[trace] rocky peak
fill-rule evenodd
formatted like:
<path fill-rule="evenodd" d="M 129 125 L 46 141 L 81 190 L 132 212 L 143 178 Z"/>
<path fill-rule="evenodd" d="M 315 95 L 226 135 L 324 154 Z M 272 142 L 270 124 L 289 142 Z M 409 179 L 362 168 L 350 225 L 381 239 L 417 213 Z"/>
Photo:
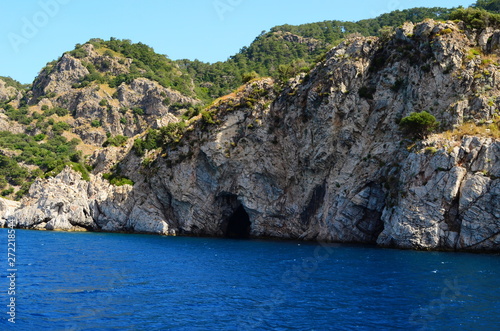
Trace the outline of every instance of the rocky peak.
<path fill-rule="evenodd" d="M 190 107 L 195 106 L 201 102 L 170 87 L 163 86 L 158 82 L 140 75 L 149 75 L 141 62 L 125 56 L 102 45 L 98 47 L 91 43 L 79 46 L 73 51 L 64 54 L 57 62 L 49 64 L 40 74 L 34 82 L 31 103 L 39 106 L 60 107 L 68 109 L 74 119 L 70 123 L 73 127 L 73 132 L 79 135 L 85 143 L 100 146 L 110 136 L 121 135 L 131 137 L 143 132 L 150 127 L 156 128 L 178 121 L 178 117 Z M 172 71 L 179 70 L 172 66 Z"/>
<path fill-rule="evenodd" d="M 89 74 L 88 70 L 81 62 L 81 61 L 73 57 L 66 52 L 56 63 L 48 65 L 35 80 L 33 84 L 33 94 L 31 102 L 32 104 L 37 102 L 41 97 L 52 94 L 55 95 L 67 93 L 72 90 L 72 85 L 77 83 L 82 78 Z"/>
<path fill-rule="evenodd" d="M 5 81 L 1 78 L 0 79 L 0 102 L 10 102 L 14 103 L 14 106 L 18 106 L 19 102 L 22 98 L 23 96 L 23 92 L 13 86 L 11 86 Z"/>

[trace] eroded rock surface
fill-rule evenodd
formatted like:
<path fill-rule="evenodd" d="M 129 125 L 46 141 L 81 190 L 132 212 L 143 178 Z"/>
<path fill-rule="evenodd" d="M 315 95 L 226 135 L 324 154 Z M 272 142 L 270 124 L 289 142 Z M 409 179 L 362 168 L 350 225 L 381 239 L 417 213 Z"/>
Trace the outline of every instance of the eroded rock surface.
<path fill-rule="evenodd" d="M 500 141 L 490 138 L 467 136 L 461 139 L 436 135 L 415 144 L 399 131 L 398 121 L 413 112 L 429 111 L 441 122 L 441 130 L 450 129 L 467 121 L 479 123 L 494 120 L 500 107 L 499 72 L 495 66 L 469 51 L 478 47 L 486 54 L 497 51 L 498 30 L 464 34 L 460 23 L 427 21 L 418 25 L 407 24 L 388 40 L 352 37 L 333 49 L 309 74 L 295 77 L 281 93 L 271 78 L 252 81 L 233 94 L 219 100 L 202 116 L 191 122 L 178 144 L 138 157 L 130 145 L 118 150 L 110 148 L 98 152 L 91 159 L 96 170 L 89 182 L 82 181 L 70 168 L 53 179 L 37 181 L 20 208 L 11 216 L 20 227 L 74 230 L 78 229 L 223 236 L 240 235 L 345 242 L 376 243 L 383 246 L 424 249 L 498 250 L 500 238 Z M 145 94 L 157 95 L 159 90 L 149 82 L 138 80 L 128 87 L 118 88 L 119 102 L 129 105 L 139 104 Z M 122 173 L 134 181 L 134 185 L 114 186 L 102 179 L 101 172 L 109 171 L 112 165 L 118 165 Z M 149 113 L 162 116 L 163 108 L 156 101 L 144 106 Z"/>

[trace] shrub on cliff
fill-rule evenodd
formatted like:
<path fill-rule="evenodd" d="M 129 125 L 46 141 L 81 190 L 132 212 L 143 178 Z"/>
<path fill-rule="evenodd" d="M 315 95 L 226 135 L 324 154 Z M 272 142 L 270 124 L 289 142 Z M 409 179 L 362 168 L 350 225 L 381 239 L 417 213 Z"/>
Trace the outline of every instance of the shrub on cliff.
<path fill-rule="evenodd" d="M 108 139 L 103 143 L 103 147 L 112 146 L 118 147 L 122 146 L 127 142 L 128 138 L 128 137 L 121 135 L 117 135 L 113 137 L 108 137 Z"/>
<path fill-rule="evenodd" d="M 87 179 L 88 175 L 80 153 L 76 148 L 80 141 L 76 139 L 69 141 L 64 137 L 60 135 L 49 136 L 41 134 L 34 137 L 26 134 L 16 134 L 6 131 L 0 131 L 0 148 L 3 150 L 0 153 L 0 189 L 9 191 L 8 195 L 12 195 L 15 191 L 10 191 L 10 187 L 20 187 L 12 198 L 18 199 L 27 193 L 32 182 L 38 177 L 55 176 L 67 165 L 71 165 L 76 170 L 82 173 L 83 178 Z M 6 151 L 17 151 L 13 154 Z"/>
<path fill-rule="evenodd" d="M 500 27 L 500 14 L 491 13 L 483 9 L 469 8 L 460 8 L 450 13 L 450 19 L 455 20 L 460 20 L 464 22 L 468 28 L 475 29 L 483 29 L 487 27 Z"/>
<path fill-rule="evenodd" d="M 434 116 L 429 113 L 425 111 L 417 113 L 412 113 L 408 116 L 402 119 L 399 124 L 404 133 L 411 136 L 412 138 L 416 138 L 423 139 L 435 130 L 439 125 L 439 123 Z"/>
<path fill-rule="evenodd" d="M 254 71 L 250 71 L 252 72 L 244 73 L 242 76 L 242 81 L 243 83 L 247 83 L 254 79 L 256 79 L 260 77 L 258 73 Z"/>
<path fill-rule="evenodd" d="M 117 174 L 115 173 L 105 173 L 102 175 L 104 179 L 108 180 L 110 183 L 111 184 L 117 186 L 129 185 L 133 186 L 134 184 L 134 182 L 128 178 Z"/>
<path fill-rule="evenodd" d="M 488 11 L 496 13 L 500 13 L 500 1 L 498 0 L 477 0 L 473 7 L 487 10 Z"/>

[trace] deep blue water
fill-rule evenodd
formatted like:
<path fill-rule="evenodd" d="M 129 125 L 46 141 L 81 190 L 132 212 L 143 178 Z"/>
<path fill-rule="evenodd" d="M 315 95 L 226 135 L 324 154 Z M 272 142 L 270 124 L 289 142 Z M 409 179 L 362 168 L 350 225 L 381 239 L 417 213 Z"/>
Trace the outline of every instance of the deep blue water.
<path fill-rule="evenodd" d="M 7 230 L 0 230 L 2 264 L 0 288 L 1 292 L 1 330 L 302 330 L 500 330 L 500 255 L 404 251 L 362 246 L 327 245 L 291 242 L 174 237 L 121 234 L 42 232 L 16 230 L 16 326 L 7 321 L 8 299 Z"/>

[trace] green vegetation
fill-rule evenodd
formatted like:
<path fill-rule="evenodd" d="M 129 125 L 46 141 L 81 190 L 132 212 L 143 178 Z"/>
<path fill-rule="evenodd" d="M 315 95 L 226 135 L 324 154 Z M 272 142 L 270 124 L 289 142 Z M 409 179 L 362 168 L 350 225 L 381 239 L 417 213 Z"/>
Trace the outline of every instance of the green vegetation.
<path fill-rule="evenodd" d="M 69 111 L 67 109 L 59 107 L 57 107 L 53 109 L 58 116 L 63 117 L 69 114 Z"/>
<path fill-rule="evenodd" d="M 163 105 L 186 120 L 201 114 L 200 126 L 207 127 L 217 123 L 217 115 L 212 111 L 203 110 L 205 105 L 222 96 L 227 95 L 242 85 L 260 77 L 272 76 L 281 87 L 300 73 L 308 73 L 316 64 L 324 59 L 327 51 L 344 40 L 359 35 L 381 37 L 383 42 L 393 35 L 395 28 L 407 21 L 416 23 L 428 18 L 442 20 L 448 19 L 463 20 L 469 29 L 481 29 L 487 27 L 500 27 L 500 0 L 478 0 L 471 8 L 448 9 L 439 7 L 398 10 L 370 19 L 352 22 L 334 20 L 295 26 L 291 25 L 276 26 L 269 31 L 263 31 L 252 43 L 224 61 L 211 64 L 199 61 L 184 60 L 172 61 L 167 56 L 158 54 L 149 46 L 139 43 L 113 38 L 109 40 L 93 39 L 89 41 L 103 57 L 100 61 L 91 61 L 83 45 L 77 45 L 69 54 L 81 60 L 90 73 L 74 84 L 73 88 L 81 88 L 94 84 L 106 84 L 113 89 L 123 83 L 130 84 L 134 79 L 142 77 L 156 81 L 161 85 L 178 91 L 187 96 L 196 97 L 204 102 L 199 104 L 172 102 L 165 92 L 161 95 Z M 55 175 L 68 164 L 88 179 L 88 170 L 82 162 L 82 154 L 76 151 L 77 140 L 69 141 L 61 135 L 72 127 L 63 120 L 71 113 L 65 108 L 42 106 L 40 112 L 29 108 L 23 98 L 18 110 L 8 103 L 12 100 L 1 101 L 0 107 L 9 119 L 24 125 L 32 135 L 0 132 L 0 195 L 22 197 L 35 177 Z M 186 123 L 181 121 L 156 130 L 151 129 L 140 139 L 134 140 L 134 152 L 142 157 L 147 150 L 177 148 L 186 130 Z M 423 138 L 440 126 L 435 117 L 426 112 L 412 114 L 400 121 L 401 129 L 412 138 Z M 398 53 L 413 65 L 420 65 L 423 70 L 430 70 L 431 45 L 416 49 L 413 44 L 398 43 Z M 145 115 L 144 108 L 134 107 L 130 109 L 120 109 L 120 123 L 124 124 Z M 375 54 L 369 71 L 373 72 L 387 64 L 388 56 L 381 51 Z M 121 135 L 113 136 L 109 134 L 103 146 L 123 146 L 129 139 Z M 231 105 L 231 110 L 240 107 L 255 107 L 260 95 L 250 95 L 237 105 Z M 130 180 L 117 173 L 104 175 L 114 185 L 133 184 Z M 356 91 L 361 98 L 372 99 L 377 88 L 368 84 Z M 28 88 L 9 77 L 0 77 L 8 85 L 24 91 Z M 393 82 L 392 91 L 397 92 L 405 88 L 406 81 L 401 78 Z M 117 75 L 111 69 L 114 63 L 120 63 L 126 73 Z M 44 70 L 45 75 L 55 70 L 57 61 L 52 61 Z M 472 59 L 480 55 L 479 50 L 473 48 L 467 56 Z M 96 128 L 103 125 L 99 119 L 93 119 L 89 125 Z M 109 100 L 103 99 L 98 103 L 102 107 L 111 108 Z M 38 99 L 56 97 L 56 93 L 49 91 Z M 498 132 L 498 123 L 483 130 Z M 443 29 L 440 34 L 452 33 L 452 29 Z M 489 72 L 485 70 L 480 76 L 490 76 Z M 25 165 L 33 165 L 37 167 L 28 169 Z M 146 165 L 152 160 L 144 159 Z"/>
<path fill-rule="evenodd" d="M 27 106 L 20 107 L 19 109 L 16 109 L 9 104 L 2 104 L 0 107 L 4 109 L 5 113 L 9 119 L 18 122 L 22 124 L 29 125 L 33 120 L 33 118 L 28 116 L 29 110 Z"/>
<path fill-rule="evenodd" d="M 13 159 L 3 154 L 0 154 L 0 187 L 3 188 L 8 184 L 19 186 L 23 184 L 31 175 L 29 171 L 25 168 L 19 166 L 17 162 Z"/>
<path fill-rule="evenodd" d="M 308 72 L 324 55 L 332 46 L 336 45 L 349 36 L 357 33 L 366 36 L 376 36 L 387 39 L 393 32 L 395 28 L 408 21 L 417 23 L 429 18 L 438 20 L 457 19 L 463 20 L 476 27 L 497 25 L 497 16 L 488 12 L 499 12 L 500 0 L 478 0 L 474 7 L 469 9 L 436 7 L 430 8 L 416 8 L 392 11 L 372 19 L 368 19 L 355 22 L 347 22 L 335 20 L 299 25 L 283 25 L 272 28 L 269 32 L 263 31 L 250 46 L 244 47 L 236 54 L 230 57 L 227 61 L 210 64 L 198 61 L 182 60 L 177 61 L 180 67 L 191 75 L 194 79 L 196 86 L 195 90 L 198 97 L 205 101 L 220 97 L 228 94 L 242 84 L 258 76 L 271 76 L 280 82 L 284 82 L 301 72 Z M 291 35 L 305 38 L 306 42 L 296 42 Z M 451 31 L 444 30 L 444 34 Z"/>
<path fill-rule="evenodd" d="M 97 49 L 103 49 L 106 56 L 117 56 L 124 59 L 128 58 L 132 59 L 129 73 L 115 76 L 108 71 L 112 62 L 104 61 L 97 68 L 94 64 L 86 63 L 85 64 L 90 73 L 86 76 L 77 84 L 73 87 L 83 87 L 95 81 L 101 84 L 106 83 L 111 87 L 116 87 L 123 83 L 128 84 L 136 78 L 143 77 L 159 82 L 162 86 L 172 88 L 186 95 L 194 96 L 191 78 L 184 72 L 179 69 L 175 62 L 162 55 L 155 53 L 152 48 L 142 43 L 133 43 L 129 40 L 120 40 L 112 37 L 108 42 L 98 38 L 88 41 Z M 82 45 L 76 45 L 75 50 L 69 53 L 74 56 L 80 58 L 85 58 L 86 54 Z M 108 105 L 103 102 L 102 106 Z"/>
<path fill-rule="evenodd" d="M 160 128 L 159 133 L 160 142 L 165 146 L 170 146 L 179 143 L 180 140 L 185 132 L 186 124 L 185 122 L 178 122 L 176 123 L 169 123 L 167 126 Z"/>
<path fill-rule="evenodd" d="M 129 185 L 133 186 L 134 184 L 134 182 L 126 177 L 113 173 L 105 173 L 102 177 L 110 182 L 110 184 L 118 186 Z"/>
<path fill-rule="evenodd" d="M 74 51 L 69 52 L 70 55 L 76 58 L 83 58 L 89 55 L 87 53 L 82 47 L 81 49 L 81 45 L 77 45 L 77 46 Z"/>
<path fill-rule="evenodd" d="M 500 13 L 500 1 L 498 0 L 477 0 L 473 7 L 486 10 L 487 11 L 495 13 Z"/>
<path fill-rule="evenodd" d="M 136 139 L 134 142 L 133 148 L 137 156 L 143 156 L 147 150 L 153 150 L 158 148 L 161 147 L 160 131 L 158 130 L 150 129 L 145 136 L 144 139 Z"/>
<path fill-rule="evenodd" d="M 70 129 L 71 127 L 70 125 L 64 122 L 57 122 L 52 125 L 52 132 L 57 135 L 59 135 L 63 133 L 63 131 L 66 131 Z"/>
<path fill-rule="evenodd" d="M 188 120 L 198 115 L 202 109 L 203 108 L 201 104 L 199 104 L 197 105 L 188 107 L 187 111 L 184 112 L 181 117 L 182 117 L 183 120 Z"/>
<path fill-rule="evenodd" d="M 10 120 L 15 121 L 21 124 L 28 125 L 33 125 L 33 122 L 36 121 L 35 127 L 39 129 L 46 130 L 49 126 L 53 125 L 53 132 L 56 134 L 61 134 L 63 131 L 71 129 L 69 125 L 63 122 L 57 122 L 52 118 L 47 119 L 47 122 L 44 122 L 45 119 L 54 115 L 61 117 L 67 116 L 69 113 L 68 109 L 58 107 L 49 109 L 47 106 L 42 106 L 42 113 L 33 112 L 31 115 L 28 106 L 22 106 L 18 109 L 14 108 L 10 104 L 6 103 L 0 103 L 0 108 L 3 108 L 5 113 Z"/>
<path fill-rule="evenodd" d="M 201 112 L 202 116 L 202 123 L 205 125 L 215 124 L 216 123 L 213 117 L 213 113 L 208 111 L 203 111 Z"/>
<path fill-rule="evenodd" d="M 242 81 L 243 83 L 247 83 L 254 79 L 256 79 L 260 77 L 259 74 L 254 71 L 251 72 L 242 74 Z"/>
<path fill-rule="evenodd" d="M 323 58 L 326 51 L 353 33 L 359 33 L 365 36 L 383 36 L 406 21 L 419 22 L 427 18 L 438 19 L 447 19 L 452 9 L 436 7 L 432 8 L 417 8 L 393 11 L 373 19 L 369 19 L 356 22 L 328 21 L 295 26 L 291 25 L 283 25 L 274 27 L 268 32 L 263 31 L 250 46 L 244 47 L 236 54 L 230 57 L 227 61 L 210 64 L 199 61 L 181 60 L 177 61 L 180 67 L 193 77 L 196 87 L 195 91 L 198 97 L 205 101 L 209 101 L 228 94 L 245 82 L 257 76 L 265 77 L 270 76 L 281 82 L 285 82 L 290 78 L 301 72 L 307 72 L 318 62 Z M 294 41 L 290 34 L 303 38 L 307 38 L 307 42 L 302 43 Z"/>
<path fill-rule="evenodd" d="M 176 90 L 186 95 L 196 97 L 207 104 L 217 98 L 228 94 L 244 83 L 258 77 L 271 76 L 283 84 L 299 73 L 308 71 L 323 58 L 325 53 L 332 47 L 348 37 L 356 34 L 386 38 L 392 34 L 395 28 L 407 21 L 416 23 L 428 18 L 440 20 L 453 19 L 462 19 L 471 27 L 495 25 L 498 20 L 496 15 L 488 12 L 498 12 L 499 0 L 478 0 L 473 9 L 435 7 L 431 8 L 416 8 L 392 11 L 372 19 L 350 22 L 336 20 L 292 26 L 287 24 L 274 27 L 269 32 L 264 31 L 247 47 L 243 47 L 238 53 L 230 57 L 227 61 L 210 64 L 195 60 L 185 60 L 172 61 L 165 56 L 155 53 L 152 48 L 141 43 L 133 43 L 129 40 L 121 40 L 114 38 L 106 41 L 101 39 L 91 39 L 88 43 L 92 44 L 102 54 L 108 57 L 118 58 L 121 64 L 129 66 L 129 72 L 115 76 L 109 71 L 111 60 L 95 64 L 84 62 L 90 73 L 74 86 L 83 87 L 93 82 L 116 87 L 123 83 L 129 84 L 134 78 L 143 77 L 156 81 L 162 85 Z M 85 61 L 87 53 L 79 43 L 70 54 Z M 169 106 L 170 100 L 166 97 L 164 104 Z M 124 60 L 127 58 L 132 60 L 130 65 Z M 52 70 L 53 65 L 46 70 Z"/>
<path fill-rule="evenodd" d="M 103 147 L 112 146 L 118 147 L 123 146 L 127 141 L 128 139 L 129 138 L 122 135 L 117 135 L 113 137 L 108 137 L 108 139 L 103 143 Z"/>
<path fill-rule="evenodd" d="M 150 129 L 143 139 L 136 139 L 134 142 L 133 148 L 137 156 L 143 156 L 147 150 L 152 150 L 162 148 L 175 147 L 179 143 L 185 132 L 186 126 L 186 122 L 180 122 L 176 123 L 171 123 L 166 126 L 159 129 L 160 130 Z"/>
<path fill-rule="evenodd" d="M 132 112 L 137 115 L 140 115 L 141 116 L 145 114 L 144 110 L 143 109 L 138 107 L 134 107 L 133 109 L 132 107 Z"/>
<path fill-rule="evenodd" d="M 21 83 L 15 80 L 10 77 L 0 76 L 0 79 L 4 81 L 6 83 L 6 87 L 7 86 L 13 87 L 19 90 L 25 90 L 30 86 L 26 84 L 21 84 Z"/>
<path fill-rule="evenodd" d="M 4 151 L 0 153 L 0 189 L 4 189 L 11 190 L 12 186 L 21 187 L 15 194 L 17 198 L 22 197 L 28 190 L 33 180 L 38 177 L 57 175 L 67 164 L 81 173 L 84 180 L 89 178 L 88 171 L 85 166 L 81 163 L 81 152 L 76 151 L 76 147 L 80 142 L 76 139 L 69 141 L 65 138 L 59 135 L 46 139 L 45 135 L 30 136 L 26 134 L 15 134 L 5 131 L 0 131 L 0 148 Z M 34 170 L 29 170 L 19 164 L 25 164 L 37 166 Z M 5 155 L 9 151 L 9 156 Z M 8 194 L 4 191 L 4 196 Z M 6 188 L 9 184 L 10 188 Z"/>
<path fill-rule="evenodd" d="M 464 9 L 460 8 L 451 13 L 450 18 L 454 20 L 460 20 L 465 22 L 468 28 L 473 29 L 483 29 L 487 27 L 500 27 L 500 14 L 491 13 L 483 9 L 471 8 Z"/>
<path fill-rule="evenodd" d="M 424 111 L 417 113 L 412 113 L 408 116 L 402 119 L 399 124 L 404 133 L 414 138 L 423 139 L 435 130 L 436 130 L 439 125 L 439 123 L 434 116 L 429 113 Z"/>

